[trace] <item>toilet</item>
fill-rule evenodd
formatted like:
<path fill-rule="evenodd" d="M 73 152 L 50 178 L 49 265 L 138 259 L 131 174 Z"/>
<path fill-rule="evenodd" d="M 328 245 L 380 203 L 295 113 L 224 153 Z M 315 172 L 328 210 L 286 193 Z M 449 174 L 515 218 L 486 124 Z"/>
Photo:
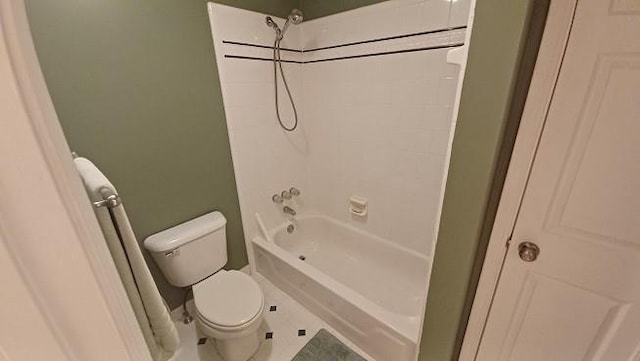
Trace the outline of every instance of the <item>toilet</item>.
<path fill-rule="evenodd" d="M 145 239 L 144 246 L 151 254 L 170 284 L 179 287 L 192 286 L 196 313 L 196 325 L 203 334 L 215 340 L 216 348 L 225 361 L 247 361 L 258 349 L 260 342 L 258 329 L 263 320 L 264 298 L 262 290 L 253 278 L 239 271 L 229 271 L 221 270 L 227 261 L 226 220 L 222 213 L 215 211 L 152 235 Z"/>

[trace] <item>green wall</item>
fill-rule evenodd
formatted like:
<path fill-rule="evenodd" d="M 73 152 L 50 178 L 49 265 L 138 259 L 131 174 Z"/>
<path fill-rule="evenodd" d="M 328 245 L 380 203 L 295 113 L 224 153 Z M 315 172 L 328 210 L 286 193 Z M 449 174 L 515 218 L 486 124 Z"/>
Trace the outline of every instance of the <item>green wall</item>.
<path fill-rule="evenodd" d="M 228 217 L 229 267 L 238 268 L 247 263 L 219 83 L 204 0 L 157 0 L 85 2 L 70 0 L 47 1 L 26 0 L 36 47 L 57 112 L 72 149 L 96 162 L 117 186 L 124 200 L 137 235 L 141 241 L 148 235 L 214 209 L 220 209 Z M 531 4 L 536 1 L 478 0 L 475 25 L 448 181 L 440 235 L 436 250 L 420 357 L 421 361 L 438 361 L 455 359 L 478 272 L 479 259 L 491 222 L 505 161 L 500 159 L 501 146 L 508 123 L 513 91 Z M 307 20 L 375 3 L 381 0 L 324 1 L 308 0 L 219 0 L 224 4 L 285 16 L 294 6 L 303 9 Z M 155 267 L 153 272 L 164 295 L 173 307 L 181 302 L 182 292 L 168 285 Z"/>
<path fill-rule="evenodd" d="M 301 0 L 299 5 L 304 14 L 305 20 L 309 20 L 353 9 L 364 6 L 370 5 L 384 1 L 385 0 Z"/>
<path fill-rule="evenodd" d="M 285 18 L 293 8 L 300 8 L 300 4 L 301 0 L 213 0 L 212 2 L 250 10 L 274 15 Z M 206 4 L 207 1 L 199 0 L 198 3 Z M 178 1 L 174 1 L 177 5 L 182 3 Z"/>
<path fill-rule="evenodd" d="M 477 0 L 468 61 L 454 141 L 436 250 L 422 337 L 420 361 L 457 360 L 499 198 L 535 60 L 548 5 L 546 0 Z"/>
<path fill-rule="evenodd" d="M 221 210 L 228 217 L 229 268 L 240 268 L 247 263 L 239 208 L 221 95 L 205 0 L 125 0 L 91 1 L 61 0 L 51 1 L 27 0 L 28 14 L 39 59 L 59 118 L 72 150 L 93 160 L 108 176 L 118 189 L 124 201 L 136 234 L 140 241 L 151 234 L 213 210 Z M 220 2 L 253 10 L 286 15 L 298 2 L 294 0 L 225 0 Z M 149 262 L 161 292 L 173 308 L 182 302 L 182 291 L 167 284 L 154 262 Z"/>

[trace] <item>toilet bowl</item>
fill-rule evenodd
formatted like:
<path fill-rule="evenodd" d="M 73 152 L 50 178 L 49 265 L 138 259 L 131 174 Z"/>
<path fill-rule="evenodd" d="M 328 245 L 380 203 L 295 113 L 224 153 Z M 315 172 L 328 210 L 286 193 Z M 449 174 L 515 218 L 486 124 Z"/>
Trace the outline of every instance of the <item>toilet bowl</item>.
<path fill-rule="evenodd" d="M 264 299 L 262 290 L 255 280 L 242 272 L 221 270 L 227 261 L 226 220 L 222 213 L 215 211 L 145 238 L 144 245 L 151 254 L 170 284 L 179 287 L 192 286 L 196 311 L 196 325 L 203 334 L 215 340 L 216 348 L 225 361 L 246 361 L 257 351 L 260 341 L 258 329 L 263 319 Z"/>
<path fill-rule="evenodd" d="M 225 361 L 247 361 L 257 350 L 260 343 L 260 338 L 257 331 L 263 320 L 264 298 L 262 291 L 257 283 L 249 276 L 241 272 L 223 270 L 193 286 L 194 301 L 196 309 L 196 324 L 201 333 L 210 338 L 214 339 L 216 348 Z"/>

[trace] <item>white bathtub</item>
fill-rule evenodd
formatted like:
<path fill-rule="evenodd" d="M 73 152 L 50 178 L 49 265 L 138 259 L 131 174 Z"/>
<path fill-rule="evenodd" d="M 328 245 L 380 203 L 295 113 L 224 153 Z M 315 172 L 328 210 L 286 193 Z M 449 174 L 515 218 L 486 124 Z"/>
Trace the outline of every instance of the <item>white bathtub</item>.
<path fill-rule="evenodd" d="M 257 215 L 258 223 L 263 229 L 263 237 L 256 237 L 253 241 L 255 269 L 365 351 L 378 361 L 410 361 L 416 358 L 422 314 L 425 302 L 428 267 L 427 258 L 346 224 L 325 216 L 315 215 L 297 217 L 293 233 L 287 233 L 287 223 L 266 231 Z"/>

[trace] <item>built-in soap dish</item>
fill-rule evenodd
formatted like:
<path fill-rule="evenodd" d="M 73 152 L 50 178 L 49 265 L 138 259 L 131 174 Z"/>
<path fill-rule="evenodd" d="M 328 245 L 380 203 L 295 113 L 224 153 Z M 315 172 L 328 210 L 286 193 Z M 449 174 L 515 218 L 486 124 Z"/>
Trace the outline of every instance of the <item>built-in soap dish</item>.
<path fill-rule="evenodd" d="M 359 217 L 365 217 L 368 212 L 368 199 L 358 196 L 350 196 L 349 206 L 349 210 L 352 215 Z"/>

